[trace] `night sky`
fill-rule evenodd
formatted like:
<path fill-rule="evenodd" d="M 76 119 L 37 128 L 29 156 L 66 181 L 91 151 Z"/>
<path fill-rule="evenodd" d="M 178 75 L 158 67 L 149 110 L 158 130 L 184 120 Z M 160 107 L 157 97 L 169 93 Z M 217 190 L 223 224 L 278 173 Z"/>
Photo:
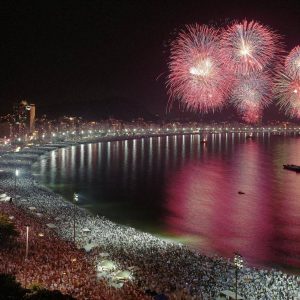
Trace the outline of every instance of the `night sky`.
<path fill-rule="evenodd" d="M 169 46 L 177 31 L 185 25 L 197 22 L 221 25 L 235 19 L 255 19 L 269 26 L 284 36 L 286 51 L 300 43 L 300 1 L 275 0 L 271 1 L 216 1 L 212 0 L 206 1 L 110 1 L 37 1 L 26 1 L 27 5 L 21 5 L 9 0 L 6 5 L 1 3 L 0 31 L 1 37 L 0 95 L 1 107 L 0 114 L 10 112 L 13 103 L 22 99 L 27 99 L 32 103 L 36 103 L 38 115 L 46 113 L 51 116 L 67 114 L 82 114 L 88 117 L 101 117 L 111 115 L 123 117 L 134 117 L 142 114 L 146 117 L 158 115 L 162 118 L 166 112 L 167 95 L 165 85 Z M 270 118 L 276 116 L 271 109 L 268 113 Z"/>

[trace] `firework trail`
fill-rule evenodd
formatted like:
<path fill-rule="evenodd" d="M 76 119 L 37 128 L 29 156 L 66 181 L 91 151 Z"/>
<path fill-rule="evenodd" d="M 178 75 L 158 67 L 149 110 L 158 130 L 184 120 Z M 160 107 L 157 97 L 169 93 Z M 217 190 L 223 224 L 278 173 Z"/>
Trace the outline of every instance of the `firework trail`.
<path fill-rule="evenodd" d="M 269 75 L 265 72 L 253 72 L 246 75 L 239 75 L 236 80 L 232 90 L 230 101 L 236 107 L 238 112 L 241 114 L 243 119 L 247 122 L 252 123 L 256 123 L 259 118 L 258 118 L 262 113 L 263 108 L 270 104 L 272 99 L 271 95 L 272 85 L 272 81 Z"/>
<path fill-rule="evenodd" d="M 185 30 L 181 31 L 179 35 L 172 44 L 171 49 L 171 55 L 169 65 L 170 72 L 167 84 L 169 88 L 170 101 L 171 105 L 174 101 L 179 99 L 185 108 L 189 110 L 204 112 L 213 111 L 221 107 L 224 103 L 228 96 L 232 82 L 232 76 L 227 67 L 228 65 L 224 52 L 220 46 L 220 41 L 218 31 L 203 25 L 204 26 L 196 25 L 192 26 L 187 26 Z"/>
<path fill-rule="evenodd" d="M 235 74 L 240 74 L 244 75 L 254 71 L 262 71 L 271 64 L 275 56 L 280 50 L 280 37 L 267 27 L 257 22 L 244 20 L 242 23 L 235 23 L 222 32 L 221 44 L 226 53 L 226 61 L 230 62 L 230 65 Z"/>

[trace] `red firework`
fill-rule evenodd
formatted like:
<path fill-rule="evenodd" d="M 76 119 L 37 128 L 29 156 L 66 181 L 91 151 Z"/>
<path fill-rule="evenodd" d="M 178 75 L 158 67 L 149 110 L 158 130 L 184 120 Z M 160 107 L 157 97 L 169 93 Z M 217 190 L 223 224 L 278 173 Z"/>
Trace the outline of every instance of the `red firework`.
<path fill-rule="evenodd" d="M 267 72 L 253 72 L 249 74 L 237 76 L 237 78 L 233 87 L 230 102 L 236 107 L 238 111 L 242 116 L 245 121 L 249 123 L 256 123 L 261 117 L 263 108 L 269 105 L 272 99 L 272 90 L 273 84 L 271 79 Z"/>
<path fill-rule="evenodd" d="M 259 123 L 261 120 L 263 111 L 262 108 L 253 107 L 249 106 L 246 110 L 242 111 L 241 114 L 242 118 L 246 123 L 255 124 Z"/>
<path fill-rule="evenodd" d="M 296 77 L 294 78 L 284 73 L 278 75 L 275 89 L 275 93 L 278 99 L 278 104 L 280 108 L 284 110 L 286 115 L 292 117 L 296 118 L 300 118 L 300 78 Z"/>
<path fill-rule="evenodd" d="M 296 118 L 300 119 L 300 46 L 293 48 L 286 58 L 284 65 L 277 73 L 275 89 L 275 94 L 278 100 L 278 104 L 280 108 L 284 110 L 287 116 Z"/>
<path fill-rule="evenodd" d="M 171 50 L 171 55 L 169 65 L 170 75 L 169 73 L 168 83 L 170 99 L 172 104 L 174 100 L 180 100 L 187 110 L 204 112 L 213 111 L 223 105 L 229 93 L 232 81 L 232 77 L 227 67 L 228 63 L 225 58 L 224 52 L 221 49 L 218 31 L 203 25 L 197 25 L 191 26 L 187 26 L 185 30 L 181 31 L 176 40 L 172 43 Z"/>
<path fill-rule="evenodd" d="M 226 58 L 235 74 L 248 74 L 253 71 L 261 71 L 268 67 L 280 49 L 280 37 L 267 27 L 255 21 L 249 21 L 245 20 L 241 23 L 235 23 L 222 32 L 222 36 L 221 43 L 226 55 Z"/>
<path fill-rule="evenodd" d="M 285 63 L 285 72 L 290 76 L 294 78 L 300 78 L 300 46 L 298 46 L 292 49 L 292 50 L 286 58 Z"/>

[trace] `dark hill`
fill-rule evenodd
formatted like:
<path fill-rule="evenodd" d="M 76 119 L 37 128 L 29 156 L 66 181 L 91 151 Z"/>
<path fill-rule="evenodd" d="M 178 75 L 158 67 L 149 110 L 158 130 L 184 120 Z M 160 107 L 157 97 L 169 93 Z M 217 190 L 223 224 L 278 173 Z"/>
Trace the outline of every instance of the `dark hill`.
<path fill-rule="evenodd" d="M 68 102 L 53 105 L 49 105 L 45 104 L 39 108 L 38 115 L 46 114 L 50 118 L 56 118 L 64 115 L 81 116 L 85 119 L 90 120 L 97 120 L 105 118 L 112 117 L 119 119 L 127 120 L 131 120 L 135 118 L 142 117 L 146 120 L 156 120 L 156 117 L 145 109 L 142 105 L 128 98 L 122 97 L 109 97 L 103 98 L 99 101 L 97 100 L 88 100 L 84 102 L 76 102 L 72 103 Z"/>

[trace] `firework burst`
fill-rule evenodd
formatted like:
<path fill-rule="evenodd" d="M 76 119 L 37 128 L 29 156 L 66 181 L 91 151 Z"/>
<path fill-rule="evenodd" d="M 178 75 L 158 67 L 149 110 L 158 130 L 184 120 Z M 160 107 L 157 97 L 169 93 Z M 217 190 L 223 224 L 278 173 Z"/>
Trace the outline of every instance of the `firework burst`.
<path fill-rule="evenodd" d="M 268 67 L 280 49 L 279 36 L 267 27 L 257 22 L 244 20 L 242 23 L 236 23 L 228 27 L 222 34 L 221 44 L 227 56 L 226 61 L 230 62 L 230 65 L 235 74 L 242 74 L 244 75 L 254 71 L 262 71 L 266 67 Z"/>
<path fill-rule="evenodd" d="M 290 76 L 294 78 L 300 78 L 300 46 L 298 46 L 293 49 L 292 50 L 286 58 L 285 63 L 285 72 Z"/>
<path fill-rule="evenodd" d="M 275 94 L 279 100 L 278 104 L 282 110 L 283 109 L 287 115 L 291 117 L 300 118 L 300 77 L 292 77 L 284 73 L 280 73 L 277 78 L 275 89 Z"/>
<path fill-rule="evenodd" d="M 263 110 L 260 108 L 256 108 L 250 107 L 246 110 L 241 112 L 241 116 L 244 121 L 244 122 L 248 123 L 253 124 L 259 123 L 261 121 Z"/>
<path fill-rule="evenodd" d="M 256 123 L 260 117 L 261 114 L 264 107 L 268 106 L 271 101 L 271 96 L 272 82 L 268 74 L 264 72 L 253 72 L 247 75 L 242 75 L 238 76 L 232 89 L 231 102 L 237 109 L 242 116 L 245 121 L 251 123 Z"/>
<path fill-rule="evenodd" d="M 176 40 L 172 43 L 171 50 L 171 55 L 169 65 L 170 72 L 168 82 L 169 92 L 171 103 L 175 100 L 179 99 L 188 110 L 204 112 L 213 111 L 223 105 L 229 93 L 232 81 L 232 77 L 228 71 L 224 53 L 221 49 L 218 31 L 206 26 L 195 25 L 193 26 L 187 26 L 185 30 L 181 31 Z"/>

